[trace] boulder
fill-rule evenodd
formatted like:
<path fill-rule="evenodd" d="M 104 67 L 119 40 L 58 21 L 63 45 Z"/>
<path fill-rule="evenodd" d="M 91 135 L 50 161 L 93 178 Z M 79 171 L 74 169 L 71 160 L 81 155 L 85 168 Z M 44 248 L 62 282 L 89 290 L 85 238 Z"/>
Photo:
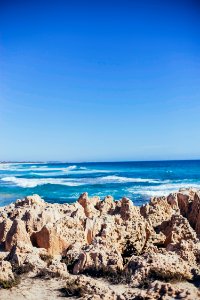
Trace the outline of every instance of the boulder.
<path fill-rule="evenodd" d="M 74 267 L 73 272 L 73 274 L 79 274 L 85 272 L 93 272 L 97 273 L 101 272 L 110 273 L 117 273 L 118 271 L 123 269 L 123 261 L 122 257 L 115 247 L 109 247 L 105 244 L 101 242 L 101 239 L 96 239 L 94 243 L 84 248 L 84 249 L 80 254 L 78 258 L 78 260 Z"/>
<path fill-rule="evenodd" d="M 9 219 L 7 218 L 3 220 L 0 224 L 0 244 L 5 242 L 7 234 L 10 229 L 12 225 L 12 221 Z"/>
<path fill-rule="evenodd" d="M 14 280 L 14 275 L 12 271 L 12 267 L 10 263 L 7 261 L 0 261 L 0 282 L 4 282 Z"/>
<path fill-rule="evenodd" d="M 5 243 L 5 249 L 8 251 L 10 251 L 14 245 L 15 245 L 19 242 L 23 241 L 24 244 L 32 246 L 29 235 L 28 234 L 26 230 L 25 225 L 23 221 L 19 219 L 14 219 L 12 225 L 10 229 L 7 233 Z"/>
<path fill-rule="evenodd" d="M 47 250 L 48 254 L 55 255 L 63 253 L 65 249 L 69 246 L 68 242 L 62 238 L 63 237 L 59 235 L 57 230 L 53 226 L 49 224 L 50 225 L 45 225 L 41 230 L 32 234 L 31 238 L 33 242 L 33 243 L 36 247 L 43 248 Z"/>
<path fill-rule="evenodd" d="M 163 254 L 159 253 L 154 253 L 146 254 L 142 256 L 132 256 L 130 260 L 125 268 L 125 274 L 129 273 L 131 276 L 131 284 L 136 287 L 142 285 L 148 278 L 164 280 L 181 280 L 185 279 L 187 280 L 192 279 L 193 275 L 192 274 L 192 269 L 188 263 L 181 258 L 175 253 L 167 253 Z"/>
<path fill-rule="evenodd" d="M 176 212 L 175 211 L 172 206 L 168 203 L 167 197 L 154 197 L 153 199 L 152 197 L 149 203 L 150 204 L 146 204 L 141 207 L 140 210 L 141 215 L 147 220 L 147 222 L 155 228 L 162 224 L 162 222 L 165 222 L 171 219 L 172 215 Z"/>
<path fill-rule="evenodd" d="M 84 194 L 81 194 L 78 200 L 78 203 L 84 208 L 85 216 L 88 218 L 94 218 L 92 217 L 97 216 L 99 215 L 99 211 L 95 208 L 96 203 L 97 205 L 98 200 L 95 198 L 91 198 L 91 199 L 89 198 L 87 193 L 82 193 Z"/>

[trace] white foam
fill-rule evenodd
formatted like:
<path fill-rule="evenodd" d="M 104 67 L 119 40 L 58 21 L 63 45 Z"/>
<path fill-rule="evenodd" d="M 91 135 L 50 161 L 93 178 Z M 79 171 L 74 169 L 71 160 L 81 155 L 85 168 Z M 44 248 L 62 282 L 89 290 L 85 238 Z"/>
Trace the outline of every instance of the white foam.
<path fill-rule="evenodd" d="M 108 170 L 103 170 L 93 169 L 81 168 L 72 172 L 74 173 L 72 174 L 88 174 L 103 173 L 112 173 L 112 171 Z"/>
<path fill-rule="evenodd" d="M 67 167 L 63 169 L 64 172 L 68 172 L 68 171 L 76 169 L 78 167 L 76 165 L 72 165 L 72 166 Z M 62 168 L 61 167 L 61 169 L 62 169 Z"/>
<path fill-rule="evenodd" d="M 23 173 L 31 172 L 30 174 L 42 176 L 54 176 L 71 173 L 76 174 L 87 174 L 92 173 L 90 174 L 97 173 L 108 173 L 113 172 L 109 170 L 93 169 L 89 169 L 85 167 L 79 167 L 76 165 L 71 165 L 69 166 L 63 165 L 59 167 L 54 167 L 51 165 L 37 165 L 37 162 L 32 165 L 30 165 L 30 163 L 21 164 L 17 163 L 3 163 L 1 164 L 0 165 L 0 171 L 2 171 L 15 172 L 15 173 L 19 172 L 20 174 Z M 57 172 L 57 174 L 53 174 L 53 172 Z M 43 174 L 41 173 L 37 173 L 39 172 L 43 172 Z"/>
<path fill-rule="evenodd" d="M 177 183 L 177 182 L 175 183 L 168 183 L 162 184 L 155 186 L 148 186 L 142 187 L 142 188 L 137 186 L 135 187 L 128 188 L 127 191 L 133 194 L 141 194 L 145 196 L 153 197 L 160 196 L 166 196 L 173 192 L 175 192 L 182 188 L 200 188 L 200 182 L 199 184 L 187 182 Z"/>
<path fill-rule="evenodd" d="M 0 165 L 0 170 L 12 171 L 19 172 L 26 172 L 35 170 L 34 171 L 34 172 L 41 171 L 49 172 L 52 171 L 59 171 L 66 172 L 74 170 L 78 167 L 75 165 L 70 166 L 66 167 L 55 167 L 41 166 L 37 166 L 35 165 L 22 167 L 22 165 L 15 166 L 14 164 L 7 164 L 3 165 L 4 164 Z"/>
<path fill-rule="evenodd" d="M 69 178 L 22 178 L 11 176 L 9 177 L 5 177 L 1 179 L 2 181 L 7 182 L 13 183 L 18 186 L 25 188 L 30 187 L 35 187 L 39 185 L 52 184 L 60 185 L 73 186 L 87 185 L 90 184 L 92 185 L 97 184 L 116 183 L 141 182 L 145 182 L 156 183 L 159 181 L 150 179 L 135 178 L 131 178 L 116 176 L 109 176 L 93 178 L 76 178 L 78 179 Z"/>
<path fill-rule="evenodd" d="M 5 177 L 1 179 L 2 181 L 14 183 L 16 185 L 25 188 L 32 188 L 40 185 L 51 184 L 61 185 L 72 186 L 78 186 L 83 184 L 78 182 L 77 182 L 72 179 L 56 179 L 52 178 L 44 179 L 29 179 L 13 177 Z"/>
<path fill-rule="evenodd" d="M 11 170 L 9 169 L 13 170 L 17 169 L 15 168 L 15 164 L 1 163 L 0 164 L 0 170 Z"/>
<path fill-rule="evenodd" d="M 154 183 L 158 183 L 161 181 L 154 179 L 138 178 L 131 178 L 118 176 L 112 175 L 114 176 L 106 176 L 101 178 L 101 181 L 113 183 L 130 183 L 128 182 L 137 183 L 141 182 Z"/>

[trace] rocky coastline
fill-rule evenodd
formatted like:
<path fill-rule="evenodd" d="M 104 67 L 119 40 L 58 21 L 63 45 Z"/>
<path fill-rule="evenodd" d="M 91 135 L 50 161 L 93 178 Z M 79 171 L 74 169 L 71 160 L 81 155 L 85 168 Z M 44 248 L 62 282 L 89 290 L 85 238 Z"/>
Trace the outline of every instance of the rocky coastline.
<path fill-rule="evenodd" d="M 116 201 L 110 196 L 102 200 L 97 197 L 89 198 L 87 193 L 82 194 L 74 204 L 53 204 L 47 203 L 37 195 L 29 196 L 5 207 L 0 207 L 0 299 L 39 299 L 37 294 L 28 297 L 28 288 L 25 286 L 27 298 L 17 293 L 24 282 L 31 282 L 30 287 L 45 281 L 43 288 L 43 299 L 57 299 L 65 297 L 71 299 L 107 299 L 111 300 L 140 299 L 200 299 L 200 191 L 196 189 L 183 189 L 166 197 L 154 197 L 146 204 L 141 207 L 136 206 L 127 198 Z M 45 288 L 49 290 L 56 280 L 55 289 L 59 290 L 60 296 L 56 297 L 53 293 L 45 298 Z"/>

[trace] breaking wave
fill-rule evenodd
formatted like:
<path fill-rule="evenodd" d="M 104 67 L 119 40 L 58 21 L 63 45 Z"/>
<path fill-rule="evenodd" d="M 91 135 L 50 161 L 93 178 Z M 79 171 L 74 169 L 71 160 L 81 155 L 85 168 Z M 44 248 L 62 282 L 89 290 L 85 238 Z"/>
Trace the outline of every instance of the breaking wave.
<path fill-rule="evenodd" d="M 138 178 L 133 178 L 117 176 L 113 175 L 114 176 L 107 176 L 99 178 L 100 180 L 101 181 L 105 183 L 105 182 L 112 183 L 112 182 L 115 183 L 128 183 L 130 182 L 135 183 L 140 182 L 140 183 L 144 182 L 145 184 L 145 182 L 150 183 L 159 183 L 159 180 L 154 179 Z"/>
<path fill-rule="evenodd" d="M 182 188 L 195 188 L 199 189 L 200 188 L 200 184 L 186 182 L 184 183 L 172 183 L 162 184 L 155 186 L 150 186 L 138 187 L 138 186 L 130 188 L 126 188 L 128 189 L 126 190 L 132 194 L 139 194 L 150 197 L 165 196 L 169 195 L 170 193 L 175 192 Z"/>
<path fill-rule="evenodd" d="M 5 177 L 0 180 L 8 182 L 13 183 L 18 186 L 25 188 L 32 188 L 41 185 L 50 184 L 59 185 L 74 186 L 78 186 L 83 184 L 75 181 L 72 180 L 74 179 L 67 180 L 69 179 L 57 179 L 53 178 L 43 179 L 29 179 L 13 177 Z"/>
<path fill-rule="evenodd" d="M 127 183 L 139 183 L 137 182 L 159 183 L 159 180 L 148 179 L 138 178 L 132 178 L 116 176 L 108 176 L 93 178 L 78 178 L 74 179 L 70 178 L 40 178 L 21 178 L 12 176 L 10 177 L 5 177 L 1 179 L 2 181 L 7 182 L 13 183 L 18 186 L 25 188 L 30 187 L 35 187 L 41 185 L 49 184 L 60 185 L 72 186 L 89 185 L 103 184 L 112 183 L 122 183 L 120 184 Z"/>

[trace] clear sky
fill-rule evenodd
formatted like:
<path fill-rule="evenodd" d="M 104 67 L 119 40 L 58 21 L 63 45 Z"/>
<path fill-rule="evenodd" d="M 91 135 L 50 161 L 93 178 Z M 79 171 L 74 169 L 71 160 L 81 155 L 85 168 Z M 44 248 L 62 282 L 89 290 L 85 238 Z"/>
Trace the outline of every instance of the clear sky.
<path fill-rule="evenodd" d="M 200 158 L 200 7 L 197 1 L 108 1 L 18 1 L 0 0 L 0 160 L 50 160 L 83 161 L 142 160 L 177 159 L 191 159 Z"/>

